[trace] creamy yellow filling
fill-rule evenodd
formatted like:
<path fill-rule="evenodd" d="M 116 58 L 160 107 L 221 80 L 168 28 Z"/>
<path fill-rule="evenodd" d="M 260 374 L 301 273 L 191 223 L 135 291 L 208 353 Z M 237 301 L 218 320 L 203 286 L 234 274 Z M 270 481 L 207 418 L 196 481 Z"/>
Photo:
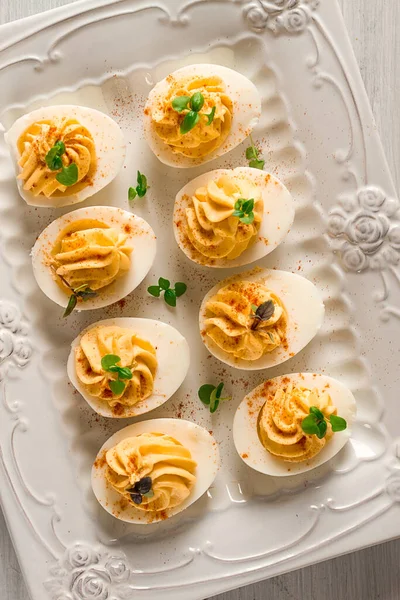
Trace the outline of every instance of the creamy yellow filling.
<path fill-rule="evenodd" d="M 261 284 L 250 282 L 240 281 L 221 288 L 206 304 L 205 335 L 209 337 L 220 349 L 236 358 L 251 361 L 257 360 L 267 353 L 271 352 L 280 346 L 287 347 L 286 334 L 287 314 L 281 299 Z M 268 320 L 260 322 L 254 330 L 254 311 L 253 306 L 257 307 L 268 301 L 272 301 L 274 306 L 274 312 Z"/>
<path fill-rule="evenodd" d="M 320 409 L 324 416 L 336 415 L 337 411 L 328 392 L 315 389 L 311 390 L 300 386 L 294 386 L 290 382 L 279 387 L 272 398 L 266 402 L 259 415 L 258 428 L 259 439 L 268 452 L 286 461 L 301 462 L 312 458 L 318 454 L 330 440 L 333 434 L 329 420 L 326 436 L 320 440 L 316 435 L 308 435 L 303 432 L 301 425 L 304 418 L 308 416 L 310 407 L 314 406 Z"/>
<path fill-rule="evenodd" d="M 92 219 L 85 219 L 71 223 L 60 233 L 52 250 L 51 265 L 59 277 L 57 280 L 69 295 L 71 290 L 62 285 L 61 277 L 74 289 L 86 284 L 94 291 L 101 290 L 112 283 L 118 278 L 124 275 L 130 268 L 130 255 L 133 249 L 128 243 L 128 235 L 118 229 Z"/>
<path fill-rule="evenodd" d="M 205 186 L 197 189 L 191 200 L 191 205 L 186 210 L 186 231 L 189 243 L 200 256 L 201 262 L 207 263 L 208 260 L 225 258 L 231 260 L 240 256 L 255 240 L 259 230 L 263 214 L 263 201 L 260 193 L 248 178 L 240 176 L 236 177 L 226 174 L 216 180 L 212 180 Z M 233 216 L 237 200 L 254 200 L 254 221 L 250 223 L 243 223 L 237 216 Z"/>
<path fill-rule="evenodd" d="M 97 166 L 96 150 L 93 138 L 90 132 L 75 119 L 64 119 L 40 121 L 32 124 L 22 133 L 17 142 L 17 147 L 20 154 L 19 164 L 21 171 L 17 178 L 23 180 L 23 189 L 29 191 L 35 196 L 43 195 L 48 198 L 75 195 L 87 186 L 91 185 Z M 46 155 L 59 140 L 65 144 L 65 153 L 60 157 L 65 168 L 74 162 L 78 168 L 78 180 L 74 185 L 66 187 L 57 181 L 56 177 L 58 172 L 50 170 L 46 163 Z"/>
<path fill-rule="evenodd" d="M 203 77 L 195 76 L 177 80 L 172 74 L 169 78 L 169 90 L 165 96 L 157 98 L 152 106 L 148 108 L 151 117 L 154 130 L 161 140 L 175 152 L 191 158 L 198 158 L 205 157 L 223 144 L 230 132 L 233 118 L 233 105 L 231 99 L 226 95 L 224 82 L 218 76 Z M 179 96 L 190 96 L 199 91 L 204 96 L 204 105 L 200 113 L 209 114 L 215 107 L 215 115 L 211 124 L 207 125 L 207 117 L 202 115 L 198 123 L 192 130 L 185 134 L 180 133 L 180 126 L 185 113 L 177 113 L 172 106 L 172 101 Z"/>
<path fill-rule="evenodd" d="M 152 512 L 166 511 L 182 504 L 189 496 L 196 480 L 195 472 L 197 464 L 192 458 L 190 451 L 174 438 L 165 434 L 164 433 L 145 433 L 124 440 L 109 450 L 106 454 L 106 461 L 107 465 L 106 476 L 107 480 L 112 487 L 135 507 L 143 511 Z M 152 489 L 153 495 L 149 497 L 144 496 L 141 503 L 137 504 L 132 501 L 130 491 L 143 477 L 150 477 L 152 481 Z"/>
<path fill-rule="evenodd" d="M 91 396 L 96 397 L 108 403 L 110 407 L 130 407 L 147 398 L 153 393 L 155 375 L 157 368 L 157 362 L 156 351 L 150 342 L 146 341 L 135 335 L 132 330 L 116 326 L 100 326 L 92 329 L 83 335 L 75 351 L 75 365 L 77 377 L 81 384 Z M 102 358 L 109 354 L 113 354 L 121 358 L 117 366 L 130 367 L 132 374 L 132 379 L 124 380 L 125 388 L 120 394 L 114 394 L 110 388 L 110 381 L 116 377 L 112 373 L 104 371 L 101 364 Z"/>

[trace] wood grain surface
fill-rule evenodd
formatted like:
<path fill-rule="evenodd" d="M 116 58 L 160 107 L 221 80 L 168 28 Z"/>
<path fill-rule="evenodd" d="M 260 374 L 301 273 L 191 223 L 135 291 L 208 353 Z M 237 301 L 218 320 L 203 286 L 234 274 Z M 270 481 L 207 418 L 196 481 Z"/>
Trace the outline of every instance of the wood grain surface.
<path fill-rule="evenodd" d="M 397 86 L 400 79 L 400 0 L 340 0 L 344 16 L 372 106 L 388 159 L 397 187 L 400 181 L 400 113 Z M 398 540 L 282 576 L 221 595 L 212 600 L 400 600 L 400 540 Z M 28 595 L 3 517 L 0 512 L 0 600 L 28 600 Z M 49 9 L 67 4 L 69 0 L 0 0 L 0 24 Z"/>

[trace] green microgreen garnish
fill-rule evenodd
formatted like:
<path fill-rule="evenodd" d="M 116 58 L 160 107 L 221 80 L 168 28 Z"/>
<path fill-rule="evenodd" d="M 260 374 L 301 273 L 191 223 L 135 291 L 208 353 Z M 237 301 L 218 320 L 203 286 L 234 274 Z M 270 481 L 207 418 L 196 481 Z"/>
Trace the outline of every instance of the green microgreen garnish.
<path fill-rule="evenodd" d="M 204 114 L 207 118 L 208 119 L 207 124 L 208 126 L 211 125 L 214 119 L 216 110 L 216 109 L 215 105 L 210 112 L 211 113 L 204 113 Z"/>
<path fill-rule="evenodd" d="M 253 212 L 255 201 L 254 203 L 254 199 L 238 199 L 235 204 L 234 209 L 233 216 L 239 218 L 240 221 L 245 224 L 249 224 L 253 223 L 255 217 Z"/>
<path fill-rule="evenodd" d="M 175 111 L 179 113 L 183 112 L 187 108 L 189 103 L 191 99 L 189 96 L 177 96 L 172 102 L 172 106 Z"/>
<path fill-rule="evenodd" d="M 152 489 L 152 479 L 149 477 L 144 477 L 135 483 L 133 487 L 127 490 L 131 498 L 134 503 L 140 505 L 142 502 L 144 497 L 150 498 L 154 496 L 154 492 Z"/>
<path fill-rule="evenodd" d="M 56 180 L 63 185 L 67 187 L 74 185 L 78 180 L 79 173 L 77 165 L 75 163 L 71 163 L 69 166 L 65 167 L 63 165 L 61 172 L 56 175 Z"/>
<path fill-rule="evenodd" d="M 172 289 L 171 284 L 169 280 L 159 277 L 158 285 L 150 286 L 147 290 L 149 294 L 155 297 L 160 297 L 162 291 L 164 293 L 164 299 L 167 304 L 172 307 L 176 307 L 176 300 L 185 293 L 187 289 L 187 284 L 178 281 Z"/>
<path fill-rule="evenodd" d="M 97 292 L 91 289 L 88 284 L 83 284 L 75 288 L 73 288 L 65 278 L 57 273 L 55 268 L 51 267 L 55 276 L 60 279 L 64 286 L 68 288 L 71 292 L 68 302 L 67 306 L 63 314 L 64 318 L 69 316 L 75 308 L 79 299 L 86 301 L 92 298 L 97 296 Z"/>
<path fill-rule="evenodd" d="M 250 167 L 258 169 L 263 170 L 265 165 L 265 160 L 259 157 L 259 151 L 255 145 L 251 133 L 250 138 L 251 146 L 246 149 L 246 158 L 249 162 Z"/>
<path fill-rule="evenodd" d="M 133 378 L 132 372 L 130 367 L 122 367 L 117 364 L 122 359 L 118 356 L 113 354 L 108 354 L 103 356 L 101 360 L 101 365 L 104 371 L 117 374 L 117 379 L 113 379 L 109 381 L 109 386 L 114 395 L 120 395 L 124 392 L 126 385 L 123 380 L 129 380 Z"/>
<path fill-rule="evenodd" d="M 67 187 L 74 185 L 78 180 L 79 173 L 77 165 L 74 163 L 69 164 L 68 166 L 64 166 L 61 157 L 66 151 L 65 144 L 61 141 L 57 141 L 53 147 L 49 151 L 46 155 L 45 160 L 46 164 L 51 171 L 60 171 L 56 176 L 56 180 L 63 185 Z"/>
<path fill-rule="evenodd" d="M 316 435 L 320 439 L 324 438 L 327 432 L 327 423 L 330 422 L 333 433 L 343 431 L 347 428 L 347 423 L 345 419 L 336 415 L 330 415 L 327 419 L 319 408 L 312 406 L 309 411 L 309 415 L 303 419 L 301 424 L 303 432 L 309 435 Z"/>
<path fill-rule="evenodd" d="M 184 117 L 180 125 L 180 130 L 181 134 L 185 134 L 192 130 L 198 123 L 201 116 L 206 117 L 208 126 L 212 125 L 215 115 L 216 109 L 215 105 L 211 110 L 210 113 L 200 113 L 205 101 L 202 92 L 195 92 L 191 97 L 187 96 L 178 96 L 172 100 L 172 108 L 177 112 L 181 114 L 185 112 Z"/>
<path fill-rule="evenodd" d="M 204 96 L 199 92 L 195 92 L 197 93 L 193 94 L 190 100 L 190 106 L 192 110 L 198 113 L 203 108 L 204 102 Z"/>
<path fill-rule="evenodd" d="M 256 305 L 252 305 L 252 309 L 253 313 L 252 318 L 254 319 L 253 323 L 251 327 L 252 330 L 256 330 L 260 324 L 260 323 L 264 321 L 268 321 L 273 315 L 275 311 L 275 307 L 272 300 L 268 300 L 257 307 Z"/>
<path fill-rule="evenodd" d="M 61 157 L 66 151 L 65 144 L 61 141 L 57 141 L 53 147 L 49 151 L 46 155 L 45 161 L 49 169 L 53 171 L 61 169 L 63 165 Z"/>
<path fill-rule="evenodd" d="M 128 193 L 128 197 L 129 201 L 135 200 L 136 196 L 140 198 L 144 197 L 148 189 L 147 180 L 146 176 L 139 171 L 137 171 L 137 187 L 129 187 Z"/>
<path fill-rule="evenodd" d="M 209 407 L 210 412 L 212 413 L 216 412 L 220 402 L 230 400 L 232 397 L 221 397 L 222 391 L 224 387 L 224 383 L 220 383 L 217 387 L 211 384 L 205 384 L 200 387 L 198 391 L 198 396 L 202 403 Z"/>
<path fill-rule="evenodd" d="M 180 126 L 180 131 L 183 135 L 184 134 L 188 133 L 190 131 L 196 126 L 200 119 L 199 113 L 194 111 L 189 111 L 185 116 Z"/>

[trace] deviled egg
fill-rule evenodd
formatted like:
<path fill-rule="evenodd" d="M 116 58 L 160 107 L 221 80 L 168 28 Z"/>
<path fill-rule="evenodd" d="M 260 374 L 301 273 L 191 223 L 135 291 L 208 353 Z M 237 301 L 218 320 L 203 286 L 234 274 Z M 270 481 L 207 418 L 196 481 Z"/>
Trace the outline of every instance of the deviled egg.
<path fill-rule="evenodd" d="M 194 179 L 181 189 L 176 196 L 174 215 L 174 232 L 177 243 L 186 256 L 198 264 L 214 267 L 232 267 L 245 265 L 260 259 L 274 250 L 283 240 L 291 228 L 295 215 L 293 198 L 283 184 L 272 175 L 251 167 L 240 167 L 232 170 L 220 169 L 206 173 Z"/>
<path fill-rule="evenodd" d="M 324 305 L 320 294 L 316 287 L 304 277 L 284 271 L 256 268 L 250 271 L 234 276 L 219 283 L 207 293 L 201 305 L 199 318 L 201 335 L 204 343 L 209 351 L 222 362 L 240 369 L 251 370 L 265 369 L 284 362 L 298 353 L 313 339 L 322 325 L 324 313 Z"/>
<path fill-rule="evenodd" d="M 61 306 L 70 307 L 71 299 L 75 299 L 78 310 L 87 310 L 103 307 L 118 301 L 126 296 L 140 284 L 152 266 L 156 252 L 156 237 L 149 224 L 141 218 L 121 209 L 102 206 L 94 206 L 73 211 L 55 220 L 41 233 L 32 250 L 33 271 L 38 285 L 49 298 Z"/>
<path fill-rule="evenodd" d="M 60 207 L 81 202 L 99 191 L 111 182 L 119 172 L 123 165 L 126 151 L 126 146 L 122 132 L 117 123 L 107 115 L 94 109 L 72 105 L 43 107 L 21 117 L 10 127 L 5 136 L 15 168 L 19 194 L 31 206 Z"/>
<path fill-rule="evenodd" d="M 98 322 L 85 329 L 72 343 L 67 368 L 69 379 L 94 411 L 105 417 L 123 418 L 136 416 L 151 411 L 166 402 L 178 389 L 186 377 L 190 362 L 190 354 L 189 347 L 185 339 L 176 329 L 165 323 L 151 319 L 139 318 L 115 318 Z"/>
<path fill-rule="evenodd" d="M 225 154 L 240 144 L 252 131 L 259 119 L 261 112 L 261 101 L 257 89 L 251 81 L 241 74 L 229 68 L 213 64 L 197 64 L 183 67 L 169 75 L 157 84 L 150 93 L 144 111 L 144 129 L 146 138 L 151 149 L 161 162 L 173 167 L 184 168 L 191 167 L 207 162 Z"/>
<path fill-rule="evenodd" d="M 102 447 L 98 454 L 92 470 L 92 485 L 95 496 L 104 509 L 116 518 L 128 522 L 140 524 L 148 524 L 164 520 L 184 510 L 201 497 L 213 483 L 219 467 L 219 451 L 217 443 L 208 431 L 192 422 L 175 419 L 157 419 L 133 424 L 114 434 Z"/>
<path fill-rule="evenodd" d="M 351 436 L 351 426 L 356 414 L 356 404 L 353 394 L 342 383 L 325 375 L 310 373 L 299 373 L 285 375 L 268 380 L 249 393 L 240 404 L 235 415 L 233 429 L 234 442 L 238 453 L 246 464 L 259 472 L 273 476 L 288 476 L 306 472 L 319 466 L 331 459 L 343 448 Z"/>

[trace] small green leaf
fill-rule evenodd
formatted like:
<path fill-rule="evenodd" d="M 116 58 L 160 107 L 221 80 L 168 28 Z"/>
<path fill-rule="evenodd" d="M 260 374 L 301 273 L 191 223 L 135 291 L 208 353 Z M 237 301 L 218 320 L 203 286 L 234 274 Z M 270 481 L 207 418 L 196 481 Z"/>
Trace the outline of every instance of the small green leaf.
<path fill-rule="evenodd" d="M 250 213 L 250 214 L 244 216 L 240 218 L 240 221 L 244 224 L 252 224 L 254 221 L 254 213 Z"/>
<path fill-rule="evenodd" d="M 207 126 L 210 126 L 212 123 L 214 119 L 216 110 L 216 107 L 214 106 L 211 111 L 211 112 L 207 114 L 206 112 L 205 116 L 207 117 Z"/>
<path fill-rule="evenodd" d="M 319 429 L 316 418 L 314 415 L 311 414 L 306 417 L 302 421 L 301 425 L 303 432 L 309 435 L 316 435 L 319 433 Z"/>
<path fill-rule="evenodd" d="M 108 354 L 104 356 L 103 356 L 101 360 L 101 365 L 104 371 L 109 371 L 110 367 L 112 367 L 116 365 L 122 359 L 117 355 L 112 354 Z"/>
<path fill-rule="evenodd" d="M 74 289 L 75 294 L 79 294 L 80 292 L 85 291 L 88 289 L 90 289 L 87 284 L 83 284 L 75 288 Z"/>
<path fill-rule="evenodd" d="M 160 277 L 158 281 L 158 284 L 162 291 L 163 290 L 168 290 L 170 287 L 170 281 L 161 277 Z"/>
<path fill-rule="evenodd" d="M 86 286 L 80 286 L 80 288 L 75 289 L 75 294 L 85 302 L 91 298 L 95 297 L 98 295 L 96 291 L 92 290 L 89 286 L 85 285 Z"/>
<path fill-rule="evenodd" d="M 318 423 L 318 430 L 317 437 L 320 439 L 324 438 L 326 434 L 327 430 L 327 422 L 324 420 Z"/>
<path fill-rule="evenodd" d="M 209 405 L 210 401 L 211 393 L 215 390 L 215 386 L 210 384 L 204 384 L 199 388 L 198 393 L 199 398 L 205 405 Z"/>
<path fill-rule="evenodd" d="M 141 495 L 147 498 L 151 498 L 154 497 L 154 492 L 151 488 L 151 490 L 148 490 L 150 491 Z"/>
<path fill-rule="evenodd" d="M 216 411 L 219 405 L 220 400 L 219 399 L 217 396 L 217 388 L 215 388 L 211 394 L 210 397 L 210 412 L 213 413 Z"/>
<path fill-rule="evenodd" d="M 131 369 L 128 367 L 119 367 L 118 370 L 118 375 L 119 379 L 125 379 L 129 380 L 133 377 Z"/>
<path fill-rule="evenodd" d="M 198 112 L 201 110 L 204 104 L 204 97 L 202 93 L 201 92 L 197 92 L 191 97 L 190 102 L 190 106 L 193 111 Z"/>
<path fill-rule="evenodd" d="M 133 201 L 136 197 L 137 196 L 137 192 L 135 188 L 131 187 L 129 187 L 128 192 L 128 197 L 129 201 Z"/>
<path fill-rule="evenodd" d="M 161 291 L 160 287 L 158 286 L 149 286 L 147 290 L 149 294 L 155 297 L 160 297 Z"/>
<path fill-rule="evenodd" d="M 140 198 L 144 197 L 146 193 L 148 188 L 147 184 L 147 180 L 146 176 L 138 171 L 137 174 L 137 184 L 136 190 L 137 194 Z"/>
<path fill-rule="evenodd" d="M 130 493 L 131 500 L 136 504 L 139 505 L 142 503 L 143 498 L 141 494 L 135 492 L 131 492 L 133 493 Z"/>
<path fill-rule="evenodd" d="M 75 163 L 71 163 L 68 167 L 63 167 L 61 172 L 56 175 L 56 180 L 63 185 L 67 187 L 74 185 L 78 180 L 78 176 L 79 174 L 77 165 Z"/>
<path fill-rule="evenodd" d="M 253 304 L 251 306 L 252 311 L 255 313 L 257 312 L 258 306 Z"/>
<path fill-rule="evenodd" d="M 253 211 L 254 207 L 254 199 L 249 199 L 247 200 L 243 200 L 242 206 L 242 210 L 246 213 L 249 213 Z"/>
<path fill-rule="evenodd" d="M 174 287 L 175 293 L 177 298 L 183 295 L 187 290 L 187 286 L 185 283 L 181 282 L 177 282 Z"/>
<path fill-rule="evenodd" d="M 215 413 L 219 406 L 220 400 L 218 399 L 217 398 L 215 402 L 212 406 L 210 403 L 210 412 L 211 414 Z"/>
<path fill-rule="evenodd" d="M 324 414 L 322 412 L 318 407 L 312 406 L 309 411 L 311 415 L 312 414 L 315 415 L 315 416 L 318 420 L 323 421 L 325 418 Z"/>
<path fill-rule="evenodd" d="M 63 314 L 64 319 L 65 318 L 69 316 L 73 311 L 75 308 L 77 304 L 77 298 L 76 294 L 72 294 L 69 298 L 69 300 L 66 308 Z"/>
<path fill-rule="evenodd" d="M 275 311 L 275 306 L 272 300 L 268 300 L 257 307 L 256 312 L 254 316 L 254 321 L 251 327 L 252 330 L 256 330 L 262 321 L 263 322 L 268 321 L 273 315 Z"/>
<path fill-rule="evenodd" d="M 126 384 L 119 380 L 110 380 L 109 382 L 109 386 L 114 395 L 121 395 L 124 391 L 126 386 L 124 385 Z"/>
<path fill-rule="evenodd" d="M 152 487 L 152 481 L 151 477 L 144 477 L 134 484 L 134 491 L 139 493 L 143 495 L 145 495 L 151 491 Z"/>
<path fill-rule="evenodd" d="M 175 111 L 180 113 L 187 108 L 190 98 L 189 96 L 177 96 L 172 102 L 172 106 Z"/>
<path fill-rule="evenodd" d="M 221 383 L 217 386 L 216 391 L 216 396 L 219 400 L 221 397 L 221 395 L 224 385 L 225 384 Z"/>
<path fill-rule="evenodd" d="M 255 160 L 250 161 L 249 166 L 256 169 L 263 170 L 265 165 L 265 160 L 253 159 Z"/>
<path fill-rule="evenodd" d="M 330 423 L 331 423 L 332 429 L 333 432 L 337 432 L 344 431 L 347 427 L 347 423 L 345 419 L 339 416 L 333 415 L 331 415 L 329 419 Z"/>
<path fill-rule="evenodd" d="M 57 141 L 53 147 L 49 151 L 46 155 L 45 161 L 49 169 L 53 171 L 61 169 L 63 165 L 61 158 L 61 155 L 65 153 L 65 144 L 61 141 Z"/>
<path fill-rule="evenodd" d="M 62 160 L 60 156 L 57 151 L 57 149 L 53 147 L 46 156 L 45 160 L 47 165 L 49 169 L 53 171 L 60 170 L 63 166 Z"/>
<path fill-rule="evenodd" d="M 65 153 L 66 151 L 65 143 L 60 140 L 59 140 L 55 143 L 54 147 L 58 149 L 59 156 Z"/>
<path fill-rule="evenodd" d="M 180 130 L 181 134 L 186 134 L 190 131 L 196 126 L 199 121 L 199 113 L 198 113 L 194 111 L 189 111 L 185 116 L 180 126 Z"/>
<path fill-rule="evenodd" d="M 239 210 L 235 210 L 232 214 L 232 216 L 236 217 L 240 219 L 244 217 L 245 216 L 243 211 Z"/>
<path fill-rule="evenodd" d="M 165 303 L 172 307 L 176 307 L 176 294 L 174 290 L 170 289 L 169 289 L 165 291 L 164 296 Z"/>
<path fill-rule="evenodd" d="M 258 151 L 255 146 L 251 146 L 246 149 L 246 159 L 248 160 L 257 159 L 258 157 Z"/>

